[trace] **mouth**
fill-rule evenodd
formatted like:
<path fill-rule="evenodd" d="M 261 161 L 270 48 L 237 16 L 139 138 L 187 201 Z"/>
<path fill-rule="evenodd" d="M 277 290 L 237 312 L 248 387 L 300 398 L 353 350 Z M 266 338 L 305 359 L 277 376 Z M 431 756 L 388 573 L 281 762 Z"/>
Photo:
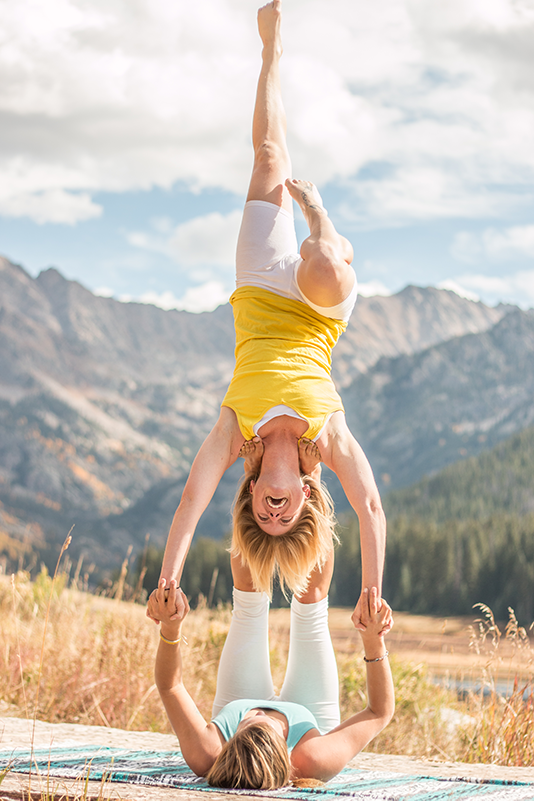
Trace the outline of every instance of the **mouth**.
<path fill-rule="evenodd" d="M 288 499 L 286 497 L 280 498 L 274 498 L 270 496 L 266 496 L 266 502 L 269 507 L 275 509 L 280 509 L 284 507 L 288 503 Z"/>

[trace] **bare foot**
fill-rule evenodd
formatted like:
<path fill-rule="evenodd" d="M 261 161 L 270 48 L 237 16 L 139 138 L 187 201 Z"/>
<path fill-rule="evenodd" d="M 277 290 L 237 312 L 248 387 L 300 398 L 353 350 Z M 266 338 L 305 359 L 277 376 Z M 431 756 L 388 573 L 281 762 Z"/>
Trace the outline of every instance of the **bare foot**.
<path fill-rule="evenodd" d="M 258 26 L 260 37 L 266 50 L 272 50 L 280 57 L 282 54 L 281 31 L 281 0 L 274 0 L 261 7 L 258 11 Z"/>
<path fill-rule="evenodd" d="M 298 203 L 308 223 L 310 222 L 310 214 L 314 212 L 320 214 L 328 216 L 320 194 L 316 186 L 311 182 L 298 179 L 287 179 L 285 185 L 293 199 Z"/>
<path fill-rule="evenodd" d="M 264 447 L 263 443 L 259 437 L 255 437 L 255 438 L 244 443 L 238 455 L 244 459 L 244 467 L 245 473 L 252 472 L 257 472 L 260 470 Z"/>
<path fill-rule="evenodd" d="M 303 437 L 298 442 L 300 470 L 306 475 L 316 478 L 317 470 L 319 479 L 320 481 L 321 469 L 320 465 L 321 461 L 321 457 L 319 449 L 315 442 Z"/>

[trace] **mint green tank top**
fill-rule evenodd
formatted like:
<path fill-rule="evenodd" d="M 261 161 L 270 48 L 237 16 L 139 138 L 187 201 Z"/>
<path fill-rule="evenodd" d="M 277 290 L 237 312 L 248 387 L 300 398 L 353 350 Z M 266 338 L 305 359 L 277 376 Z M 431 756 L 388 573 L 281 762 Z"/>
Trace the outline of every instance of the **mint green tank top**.
<path fill-rule="evenodd" d="M 213 720 L 227 741 L 233 737 L 239 724 L 247 712 L 253 709 L 275 710 L 282 713 L 288 719 L 288 731 L 287 744 L 290 749 L 296 746 L 300 739 L 311 729 L 318 729 L 318 724 L 313 714 L 305 707 L 299 704 L 275 700 L 270 701 L 255 699 L 242 699 L 233 701 L 226 705 Z"/>

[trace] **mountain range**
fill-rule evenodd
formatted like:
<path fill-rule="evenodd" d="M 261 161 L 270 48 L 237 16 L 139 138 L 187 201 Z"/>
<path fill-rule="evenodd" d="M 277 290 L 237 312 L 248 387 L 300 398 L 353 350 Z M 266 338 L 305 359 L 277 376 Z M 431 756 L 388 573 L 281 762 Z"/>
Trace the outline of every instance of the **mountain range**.
<path fill-rule="evenodd" d="M 231 309 L 228 304 L 208 313 L 194 314 L 98 297 L 52 268 L 33 278 L 21 267 L 0 258 L 0 550 L 12 563 L 32 551 L 49 560 L 74 523 L 73 555 L 82 553 L 101 572 L 119 565 L 130 544 L 139 552 L 149 531 L 155 544 L 163 544 L 194 454 L 214 422 L 233 367 L 234 334 Z M 334 350 L 333 375 L 342 393 L 349 423 L 368 455 L 383 491 L 405 486 L 457 460 L 476 454 L 534 422 L 534 315 L 509 306 L 488 307 L 441 289 L 408 287 L 392 297 L 360 298 L 347 330 Z M 229 510 L 241 465 L 228 470 L 198 532 L 219 538 L 229 527 Z M 333 481 L 331 489 L 342 511 L 344 501 Z"/>

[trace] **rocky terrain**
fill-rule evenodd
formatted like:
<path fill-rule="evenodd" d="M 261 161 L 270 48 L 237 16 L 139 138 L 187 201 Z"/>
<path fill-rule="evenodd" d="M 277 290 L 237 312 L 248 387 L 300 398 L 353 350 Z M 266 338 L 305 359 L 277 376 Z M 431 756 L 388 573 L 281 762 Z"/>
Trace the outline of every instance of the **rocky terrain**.
<path fill-rule="evenodd" d="M 119 565 L 130 543 L 137 552 L 150 531 L 153 543 L 163 543 L 192 458 L 213 423 L 232 370 L 234 338 L 231 309 L 227 304 L 210 313 L 192 314 L 98 297 L 52 268 L 33 279 L 22 268 L 0 258 L 0 550 L 12 564 L 34 550 L 49 559 L 75 523 L 73 555 L 82 552 L 101 570 Z M 404 485 L 452 461 L 473 454 L 532 422 L 534 317 L 511 307 L 489 308 L 440 289 L 409 287 L 392 297 L 360 298 L 348 329 L 336 348 L 333 372 L 344 398 L 350 423 L 366 449 L 383 489 Z M 198 531 L 218 537 L 228 528 L 228 511 L 241 465 L 236 465 L 226 476 Z"/>

